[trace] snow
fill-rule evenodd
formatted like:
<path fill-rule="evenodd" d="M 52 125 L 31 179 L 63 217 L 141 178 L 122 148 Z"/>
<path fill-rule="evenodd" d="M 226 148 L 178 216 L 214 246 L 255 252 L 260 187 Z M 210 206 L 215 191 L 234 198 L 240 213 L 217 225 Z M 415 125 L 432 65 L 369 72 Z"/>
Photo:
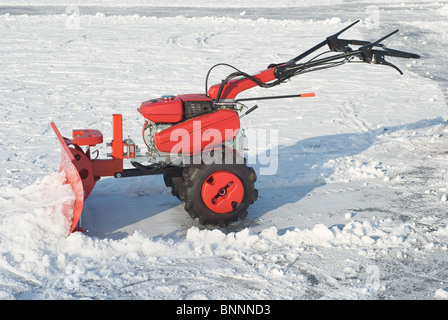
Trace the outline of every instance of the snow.
<path fill-rule="evenodd" d="M 206 8 L 210 7 L 214 8 L 218 7 L 222 8 L 223 7 L 235 8 L 242 7 L 256 8 L 263 7 L 283 7 L 306 6 L 326 5 L 338 3 L 340 0 L 333 1 L 327 0 L 319 0 L 315 1 L 311 4 L 305 0 L 271 1 L 239 0 L 230 0 L 225 2 L 213 0 L 194 0 L 190 1 L 174 0 L 168 2 L 161 0 L 124 0 L 117 4 L 116 1 L 110 0 L 82 1 L 62 0 L 53 0 L 50 5 L 55 6 L 117 6 L 121 7 L 134 6 L 163 7 L 195 7 Z M 11 5 L 44 5 L 49 6 L 48 1 L 42 0 L 17 0 L 7 1 L 1 0 L 0 4 Z"/>
<path fill-rule="evenodd" d="M 211 1 L 173 2 L 127 0 L 121 3 L 131 12 L 135 6 L 155 7 L 161 15 L 135 12 L 126 15 L 106 14 L 101 11 L 115 6 L 113 1 L 80 2 L 54 1 L 51 11 L 38 1 L 0 1 L 0 174 L 0 299 L 210 299 L 448 299 L 447 287 L 448 239 L 447 99 L 446 34 L 448 2 L 440 1 L 357 2 L 303 1 L 222 1 L 215 14 L 200 15 L 212 7 Z M 66 235 L 69 225 L 61 211 L 75 198 L 59 170 L 60 149 L 49 123 L 54 121 L 63 135 L 78 127 L 99 129 L 110 140 L 112 113 L 122 113 L 124 132 L 140 145 L 142 120 L 136 109 L 142 101 L 165 94 L 203 93 L 205 72 L 215 63 L 226 62 L 252 73 L 265 68 L 268 64 L 288 60 L 359 17 L 364 22 L 347 32 L 347 37 L 374 40 L 398 27 L 401 31 L 387 41 L 389 47 L 421 53 L 422 60 L 392 60 L 405 72 L 402 77 L 393 69 L 375 65 L 346 65 L 293 78 L 290 82 L 269 90 L 252 89 L 240 97 L 316 92 L 316 97 L 258 102 L 259 108 L 241 121 L 247 130 L 278 130 L 278 141 L 272 140 L 255 151 L 278 150 L 278 167 L 274 175 L 261 175 L 267 164 L 254 163 L 258 178 L 259 199 L 249 208 L 249 216 L 224 228 L 201 226 L 184 211 L 182 203 L 172 196 L 159 176 L 100 180 L 83 207 L 82 224 L 89 232 Z M 70 13 L 53 11 L 68 5 L 80 5 L 79 28 L 69 28 Z M 367 7 L 373 4 L 379 7 L 381 25 L 373 30 L 367 23 Z M 169 15 L 169 8 L 196 7 L 197 16 Z M 212 75 L 211 83 L 217 83 L 229 71 L 221 68 Z M 302 7 L 307 10 L 281 13 L 280 7 Z M 89 5 L 99 12 L 84 14 L 82 9 Z M 262 8 L 272 8 L 273 16 L 263 16 Z M 110 150 L 103 145 L 97 147 L 103 156 Z M 33 6 L 36 14 L 19 14 Z M 260 9 L 261 14 L 248 9 Z"/>

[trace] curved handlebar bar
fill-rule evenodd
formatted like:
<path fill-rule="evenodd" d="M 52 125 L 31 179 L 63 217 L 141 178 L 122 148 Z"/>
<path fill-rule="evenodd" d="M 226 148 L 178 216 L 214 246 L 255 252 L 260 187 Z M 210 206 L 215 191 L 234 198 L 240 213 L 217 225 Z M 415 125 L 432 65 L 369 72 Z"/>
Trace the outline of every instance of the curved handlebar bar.
<path fill-rule="evenodd" d="M 420 55 L 413 53 L 386 48 L 381 42 L 398 32 L 398 29 L 381 38 L 373 42 L 362 40 L 358 40 L 338 39 L 339 35 L 358 23 L 360 19 L 351 24 L 289 61 L 277 64 L 270 64 L 267 69 L 253 76 L 243 72 L 232 66 L 226 65 L 236 70 L 219 84 L 214 86 L 207 90 L 207 81 L 211 70 L 215 67 L 222 64 L 218 64 L 212 67 L 207 74 L 206 81 L 206 94 L 218 101 L 222 99 L 232 99 L 240 92 L 248 89 L 257 85 L 265 88 L 269 88 L 280 84 L 292 77 L 303 73 L 325 69 L 341 65 L 347 62 L 351 62 L 355 57 L 359 58 L 361 62 L 385 65 L 393 68 L 401 74 L 403 74 L 399 68 L 391 63 L 385 60 L 385 56 L 404 58 L 410 58 L 419 59 Z M 317 59 L 321 54 L 317 55 L 313 58 L 304 63 L 297 63 L 302 59 L 314 52 L 325 46 L 327 44 L 330 50 L 339 53 L 334 55 Z M 355 50 L 349 46 L 354 45 L 360 47 Z M 243 76 L 239 79 L 235 78 Z"/>
<path fill-rule="evenodd" d="M 386 65 L 392 67 L 402 74 L 401 70 L 393 64 L 386 61 L 384 57 L 387 56 L 403 58 L 411 58 L 418 59 L 421 55 L 387 48 L 381 42 L 398 32 L 400 30 L 396 30 L 373 42 L 362 40 L 358 40 L 338 39 L 339 35 L 358 23 L 361 20 L 358 20 L 336 33 L 328 37 L 323 41 L 286 63 L 278 64 L 272 64 L 268 67 L 277 67 L 276 74 L 278 78 L 288 78 L 297 74 L 307 72 L 339 65 L 339 63 L 334 63 L 331 65 L 330 61 L 336 61 L 342 59 L 346 62 L 350 62 L 352 57 L 358 57 L 364 62 L 369 63 Z M 338 52 L 342 52 L 341 54 L 316 60 L 312 59 L 305 63 L 295 64 L 300 60 L 321 48 L 327 44 L 331 51 Z M 360 46 L 355 50 L 350 47 L 350 45 Z M 317 67 L 325 65 L 325 67 Z M 313 68 L 309 70 L 306 69 Z"/>

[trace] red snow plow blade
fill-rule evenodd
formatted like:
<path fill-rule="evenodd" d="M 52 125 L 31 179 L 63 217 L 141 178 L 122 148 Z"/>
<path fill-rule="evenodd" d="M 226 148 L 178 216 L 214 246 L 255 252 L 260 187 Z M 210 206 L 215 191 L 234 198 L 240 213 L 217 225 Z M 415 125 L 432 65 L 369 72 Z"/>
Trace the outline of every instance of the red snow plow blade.
<path fill-rule="evenodd" d="M 59 172 L 65 171 L 66 177 L 66 182 L 71 185 L 75 194 L 75 202 L 73 207 L 67 205 L 63 209 L 63 213 L 67 220 L 72 220 L 72 223 L 70 227 L 70 233 L 75 230 L 81 215 L 82 210 L 85 196 L 84 191 L 83 182 L 78 170 L 75 165 L 76 161 L 75 157 L 72 152 L 75 149 L 69 148 L 68 140 L 62 136 L 57 128 L 52 121 L 51 125 L 57 136 L 61 145 L 61 162 Z"/>
<path fill-rule="evenodd" d="M 53 121 L 51 125 L 61 144 L 61 163 L 59 171 L 64 171 L 66 175 L 66 183 L 71 185 L 75 194 L 76 198 L 74 206 L 68 206 L 64 208 L 64 214 L 68 220 L 72 221 L 70 229 L 70 233 L 74 231 L 82 231 L 82 228 L 78 225 L 83 208 L 83 204 L 100 178 L 106 176 L 112 176 L 123 171 L 123 159 L 134 157 L 134 145 L 130 145 L 123 141 L 122 136 L 122 118 L 121 114 L 113 114 L 113 131 L 114 139 L 111 144 L 112 148 L 112 152 L 109 159 L 92 159 L 91 156 L 90 148 L 103 142 L 103 136 L 101 132 L 97 130 L 87 129 L 78 129 L 72 131 L 72 140 L 62 136 Z M 123 148 L 127 149 L 128 153 L 124 153 Z M 84 147 L 85 151 L 81 148 Z"/>

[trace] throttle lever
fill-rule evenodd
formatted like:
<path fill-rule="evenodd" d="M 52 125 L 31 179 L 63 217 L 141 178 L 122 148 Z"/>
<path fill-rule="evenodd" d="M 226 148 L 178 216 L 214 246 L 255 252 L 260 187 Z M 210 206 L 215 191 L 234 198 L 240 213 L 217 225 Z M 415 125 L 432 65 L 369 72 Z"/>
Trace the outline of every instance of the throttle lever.
<path fill-rule="evenodd" d="M 403 74 L 403 73 L 398 67 L 391 63 L 385 60 L 384 55 L 385 54 L 375 53 L 373 55 L 373 59 L 372 63 L 375 64 L 379 64 L 389 66 L 393 68 L 398 71 L 402 76 Z"/>
<path fill-rule="evenodd" d="M 360 51 L 363 57 L 364 62 L 372 63 L 372 48 L 380 44 L 380 42 L 388 38 L 398 32 L 399 31 L 398 29 L 394 31 L 383 37 L 372 43 L 367 44 L 359 48 Z"/>

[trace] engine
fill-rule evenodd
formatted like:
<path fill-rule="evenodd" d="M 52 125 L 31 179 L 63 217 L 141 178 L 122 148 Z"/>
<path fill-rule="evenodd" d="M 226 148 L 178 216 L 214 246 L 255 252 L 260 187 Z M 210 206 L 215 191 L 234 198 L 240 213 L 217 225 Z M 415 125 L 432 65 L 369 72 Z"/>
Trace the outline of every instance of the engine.
<path fill-rule="evenodd" d="M 202 94 L 188 94 L 176 96 L 163 96 L 157 99 L 153 99 L 143 102 L 138 110 L 147 120 L 143 128 L 143 139 L 148 148 L 148 161 L 155 163 L 167 163 L 172 160 L 172 155 L 190 155 L 202 152 L 203 150 L 216 145 L 222 145 L 234 140 L 238 136 L 240 123 L 237 111 L 222 108 L 214 109 L 214 104 L 211 98 Z"/>
<path fill-rule="evenodd" d="M 173 126 L 173 124 L 167 123 L 155 123 L 151 121 L 146 121 L 143 128 L 143 139 L 148 149 L 148 161 L 155 163 L 164 163 L 170 161 L 170 154 L 161 152 L 157 148 L 155 141 L 155 135 L 160 132 Z"/>

